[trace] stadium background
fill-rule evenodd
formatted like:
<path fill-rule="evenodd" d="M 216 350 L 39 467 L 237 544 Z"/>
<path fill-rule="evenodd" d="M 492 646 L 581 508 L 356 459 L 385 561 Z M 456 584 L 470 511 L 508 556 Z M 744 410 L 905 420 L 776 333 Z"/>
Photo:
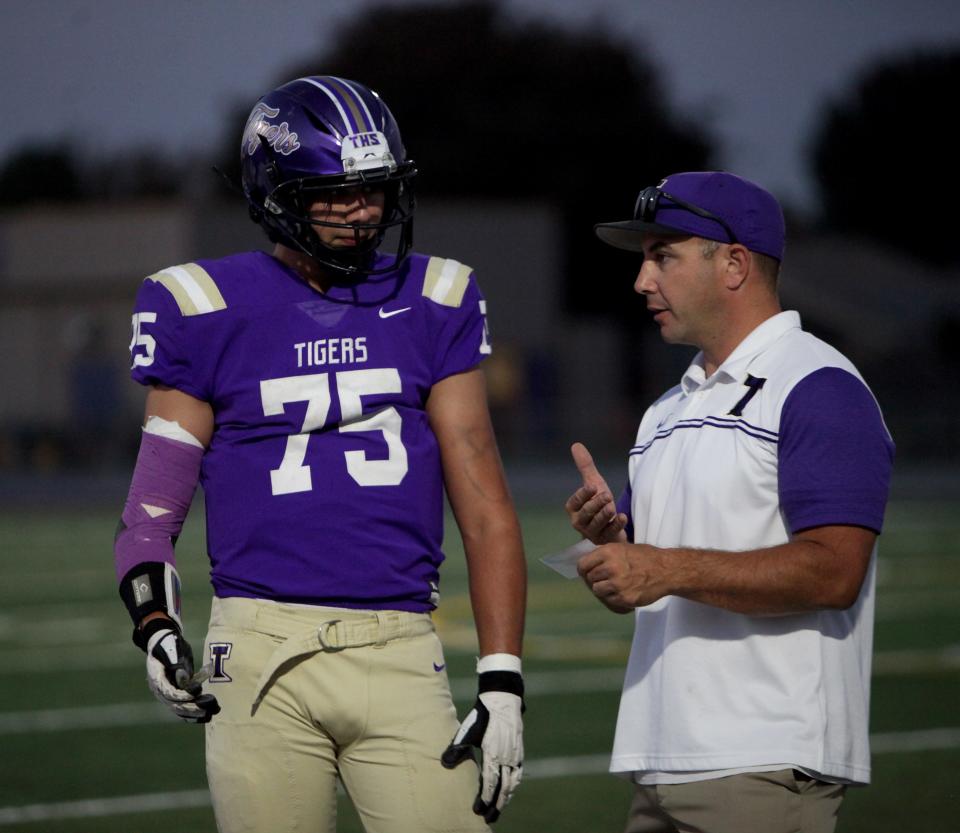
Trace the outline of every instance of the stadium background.
<path fill-rule="evenodd" d="M 720 167 L 737 154 L 721 146 L 709 111 L 681 114 L 664 99 L 663 69 L 610 34 L 611 27 L 514 20 L 485 3 L 421 5 L 387 2 L 372 16 L 345 19 L 317 55 L 293 56 L 268 86 L 304 72 L 330 71 L 361 78 L 385 93 L 423 170 L 417 247 L 474 265 L 490 304 L 496 353 L 487 368 L 494 417 L 524 529 L 531 579 L 525 666 L 528 681 L 527 778 L 497 830 L 596 833 L 620 829 L 630 787 L 604 772 L 632 623 L 595 605 L 582 587 L 542 568 L 537 558 L 572 542 L 560 504 L 577 482 L 565 450 L 577 438 L 594 448 L 614 484 L 625 476 L 624 456 L 645 403 L 675 380 L 690 354 L 663 347 L 630 290 L 634 264 L 598 247 L 589 231 L 592 221 L 625 215 L 637 188 L 674 169 Z M 12 148 L 0 162 L 0 767 L 0 829 L 55 832 L 214 829 L 202 766 L 201 733 L 170 718 L 151 700 L 112 580 L 110 545 L 135 450 L 142 391 L 126 380 L 129 311 L 139 278 L 167 264 L 263 245 L 242 207 L 207 171 L 212 162 L 229 170 L 246 99 L 224 121 L 223 148 L 192 156 L 188 166 L 158 149 L 102 150 L 57 137 Z M 960 421 L 960 263 L 949 224 L 934 212 L 908 210 L 956 191 L 957 165 L 938 114 L 960 77 L 960 36 L 952 46 L 921 49 L 910 43 L 849 78 L 842 98 L 826 103 L 810 143 L 809 200 L 786 200 L 791 236 L 783 282 L 784 303 L 853 357 L 876 392 L 898 445 L 894 494 L 880 547 L 873 722 L 875 784 L 849 797 L 839 830 L 960 832 L 960 719 L 955 715 L 960 696 Z M 461 709 L 472 701 L 474 643 L 461 552 L 450 522 L 438 625 L 446 644 L 453 689 Z M 195 507 L 177 550 L 185 582 L 187 631 L 195 643 L 202 636 L 208 597 L 200 507 Z M 469 109 L 424 107 L 424 87 L 457 54 L 479 49 L 488 61 L 455 74 L 440 101 L 471 100 Z M 525 63 L 530 83 L 513 97 L 535 112 L 529 123 L 494 92 Z M 452 135 L 472 137 L 454 159 L 434 133 L 439 120 Z M 390 40 L 406 46 L 419 37 L 419 60 L 401 70 Z M 584 130 L 569 126 L 570 100 L 582 102 Z M 625 157 L 599 155 L 598 128 Z M 339 831 L 361 830 L 345 802 Z M 960 14 L 942 24 L 960 34 Z M 944 7 L 920 3 L 918 14 Z"/>

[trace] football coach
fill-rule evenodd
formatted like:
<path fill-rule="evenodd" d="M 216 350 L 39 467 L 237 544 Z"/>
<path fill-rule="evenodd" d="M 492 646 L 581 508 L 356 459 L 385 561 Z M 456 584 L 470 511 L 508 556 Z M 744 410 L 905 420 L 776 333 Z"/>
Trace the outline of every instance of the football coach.
<path fill-rule="evenodd" d="M 636 783 L 626 833 L 828 833 L 834 829 L 845 789 L 870 782 L 868 730 L 876 551 L 887 502 L 894 447 L 874 397 L 854 365 L 837 350 L 803 330 L 798 312 L 781 310 L 777 283 L 786 240 L 783 213 L 775 198 L 757 185 L 727 172 L 677 173 L 640 192 L 632 219 L 596 225 L 597 236 L 611 246 L 639 253 L 642 262 L 634 285 L 666 342 L 700 349 L 678 384 L 647 408 L 629 453 L 627 486 L 617 501 L 582 443 L 571 449 L 584 483 L 565 503 L 571 524 L 597 547 L 580 558 L 578 572 L 597 599 L 614 612 L 635 614 L 635 632 L 623 688 L 610 769 Z"/>

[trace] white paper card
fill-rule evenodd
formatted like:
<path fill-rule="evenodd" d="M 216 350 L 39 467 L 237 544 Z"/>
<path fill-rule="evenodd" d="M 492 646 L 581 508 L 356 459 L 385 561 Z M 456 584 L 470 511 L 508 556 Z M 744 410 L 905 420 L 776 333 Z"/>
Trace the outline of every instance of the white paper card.
<path fill-rule="evenodd" d="M 598 546 L 585 538 L 579 542 L 559 552 L 547 555 L 541 558 L 540 561 L 566 578 L 578 578 L 577 563 L 583 555 L 597 548 Z"/>

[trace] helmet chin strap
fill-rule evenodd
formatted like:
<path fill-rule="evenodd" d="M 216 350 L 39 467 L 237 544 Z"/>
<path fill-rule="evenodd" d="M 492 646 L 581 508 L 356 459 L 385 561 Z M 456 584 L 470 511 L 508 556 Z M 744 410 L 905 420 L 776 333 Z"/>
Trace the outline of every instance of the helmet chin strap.
<path fill-rule="evenodd" d="M 315 228 L 311 227 L 309 237 L 313 244 L 311 252 L 305 246 L 303 251 L 328 272 L 334 283 L 354 283 L 356 278 L 362 278 L 369 272 L 377 253 L 378 248 L 384 236 L 382 232 L 375 233 L 366 239 L 361 237 L 361 229 L 354 225 L 353 230 L 354 246 L 347 248 L 338 248 L 324 244 Z"/>
<path fill-rule="evenodd" d="M 355 283 L 366 278 L 369 272 L 377 253 L 376 239 L 374 238 L 361 250 L 359 241 L 358 248 L 351 251 L 337 250 L 318 241 L 318 251 L 310 255 L 326 272 L 334 284 L 341 285 Z"/>
<path fill-rule="evenodd" d="M 275 252 L 275 256 L 299 274 L 301 278 L 314 287 L 323 291 L 332 286 L 350 287 L 368 279 L 370 270 L 377 253 L 376 245 L 370 245 L 363 251 L 339 251 L 322 243 L 317 235 L 313 233 L 313 246 L 308 246 L 298 237 L 278 236 L 277 242 L 287 254 Z"/>

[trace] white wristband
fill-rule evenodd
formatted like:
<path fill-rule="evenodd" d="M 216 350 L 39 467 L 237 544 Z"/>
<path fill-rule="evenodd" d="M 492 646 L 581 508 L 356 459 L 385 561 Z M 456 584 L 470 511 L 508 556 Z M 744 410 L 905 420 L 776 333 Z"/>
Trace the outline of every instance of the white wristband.
<path fill-rule="evenodd" d="M 507 671 L 521 674 L 521 658 L 514 655 L 505 653 L 497 653 L 478 658 L 476 669 L 478 674 L 493 671 Z"/>

